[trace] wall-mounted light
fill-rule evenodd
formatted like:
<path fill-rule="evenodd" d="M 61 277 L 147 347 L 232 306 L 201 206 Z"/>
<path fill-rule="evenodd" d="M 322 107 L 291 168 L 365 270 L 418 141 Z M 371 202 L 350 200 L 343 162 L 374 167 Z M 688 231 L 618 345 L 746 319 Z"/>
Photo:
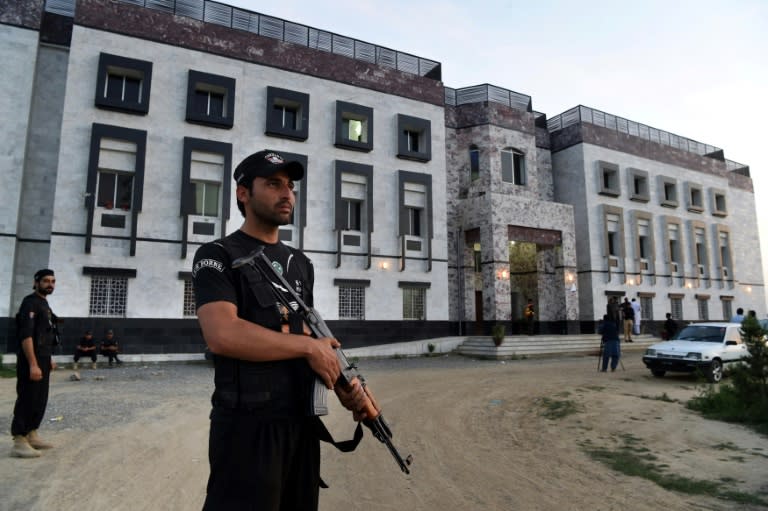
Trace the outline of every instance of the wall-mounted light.
<path fill-rule="evenodd" d="M 635 285 L 635 280 L 634 278 L 630 278 L 627 282 L 628 285 L 633 286 Z"/>
<path fill-rule="evenodd" d="M 389 269 L 389 262 L 385 261 L 383 261 L 379 263 L 379 268 L 383 270 L 385 270 Z"/>
<path fill-rule="evenodd" d="M 752 286 L 747 286 L 746 288 L 746 292 L 751 293 L 752 291 Z"/>
<path fill-rule="evenodd" d="M 509 270 L 505 269 L 502 269 L 497 272 L 497 278 L 500 280 L 509 280 L 510 277 Z"/>

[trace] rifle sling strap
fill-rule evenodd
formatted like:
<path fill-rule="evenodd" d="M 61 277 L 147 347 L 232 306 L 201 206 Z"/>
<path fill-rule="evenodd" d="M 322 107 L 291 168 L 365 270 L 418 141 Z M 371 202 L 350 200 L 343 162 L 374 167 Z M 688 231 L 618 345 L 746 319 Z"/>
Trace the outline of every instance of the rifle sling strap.
<path fill-rule="evenodd" d="M 362 439 L 363 437 L 363 430 L 360 422 L 358 422 L 352 439 L 343 441 L 335 441 L 323 422 L 319 417 L 315 417 L 315 422 L 316 432 L 320 440 L 329 443 L 342 452 L 349 452 L 354 451 Z M 321 477 L 320 480 L 320 487 L 325 489 L 329 487 Z"/>

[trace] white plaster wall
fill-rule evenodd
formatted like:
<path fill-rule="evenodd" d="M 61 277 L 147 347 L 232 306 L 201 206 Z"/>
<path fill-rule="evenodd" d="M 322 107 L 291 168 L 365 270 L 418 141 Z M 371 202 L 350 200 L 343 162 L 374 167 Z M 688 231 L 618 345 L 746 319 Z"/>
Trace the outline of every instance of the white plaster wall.
<path fill-rule="evenodd" d="M 333 284 L 333 278 L 368 279 L 366 319 L 402 319 L 401 293 L 397 281 L 429 282 L 427 319 L 444 320 L 448 318 L 444 115 L 441 107 L 291 72 L 74 26 L 60 156 L 60 164 L 53 232 L 84 235 L 86 227 L 85 192 L 92 122 L 148 131 L 143 208 L 138 217 L 138 236 L 159 242 L 137 242 L 136 257 L 128 257 L 128 240 L 94 239 L 91 254 L 83 253 L 83 237 L 54 236 L 51 260 L 71 262 L 70 277 L 78 282 L 65 312 L 70 315 L 86 315 L 89 278 L 82 275 L 82 266 L 137 268 L 138 276 L 129 283 L 128 317 L 181 318 L 183 288 L 177 272 L 189 271 L 195 248 L 192 244 L 186 261 L 179 258 L 182 220 L 179 216 L 183 141 L 185 136 L 233 144 L 233 167 L 252 152 L 267 148 L 308 155 L 308 172 L 300 188 L 307 193 L 307 225 L 304 231 L 304 249 L 315 264 L 317 277 L 315 293 L 325 319 L 337 319 L 338 290 Z M 374 223 L 372 253 L 391 263 L 387 272 L 379 270 L 376 256 L 371 270 L 362 269 L 362 259 L 344 259 L 341 268 L 335 269 L 335 256 L 325 255 L 336 248 L 333 227 L 334 163 L 337 159 L 374 166 Z M 425 263 L 408 260 L 405 271 L 397 272 L 398 241 L 397 230 L 398 173 L 399 169 L 432 175 L 433 210 L 432 271 L 427 273 Z M 153 62 L 150 113 L 145 116 L 99 110 L 93 106 L 98 60 L 100 51 Z M 234 128 L 226 130 L 185 123 L 187 79 L 189 69 L 235 78 L 236 84 Z M 310 94 L 309 138 L 304 142 L 264 136 L 267 85 Z M 374 109 L 374 150 L 367 154 L 334 148 L 335 100 L 361 104 Z M 397 159 L 396 116 L 400 113 L 431 120 L 432 160 L 426 164 Z M 234 203 L 234 192 L 227 233 L 239 228 L 242 218 Z"/>
<path fill-rule="evenodd" d="M 16 250 L 14 237 L 17 233 L 19 208 L 25 152 L 27 143 L 29 115 L 37 55 L 38 32 L 7 25 L 0 25 L 0 60 L 3 64 L 2 79 L 0 79 L 0 124 L 2 135 L 0 139 L 0 237 L 0 256 L 5 263 L 0 270 L 0 316 L 13 316 L 19 304 L 11 303 L 14 284 L 14 261 Z"/>

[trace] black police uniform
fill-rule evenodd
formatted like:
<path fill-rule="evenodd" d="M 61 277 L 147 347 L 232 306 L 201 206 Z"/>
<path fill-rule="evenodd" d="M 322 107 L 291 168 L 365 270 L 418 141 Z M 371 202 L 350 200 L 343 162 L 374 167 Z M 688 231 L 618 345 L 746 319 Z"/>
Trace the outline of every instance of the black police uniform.
<path fill-rule="evenodd" d="M 213 394 L 209 443 L 210 474 L 204 510 L 316 510 L 318 505 L 320 452 L 317 428 L 318 419 L 311 414 L 312 385 L 316 376 L 305 359 L 297 359 L 268 362 L 251 362 L 215 355 L 215 389 Z M 284 330 L 285 316 L 270 287 L 275 285 L 248 266 L 232 270 L 231 262 L 262 246 L 266 255 L 308 305 L 312 305 L 313 266 L 304 254 L 281 243 L 268 244 L 238 231 L 225 238 L 199 247 L 194 259 L 193 278 L 197 307 L 217 300 L 236 304 L 238 317 L 276 331 Z M 301 333 L 300 322 L 290 320 L 292 332 Z"/>
<path fill-rule="evenodd" d="M 11 429 L 12 435 L 26 435 L 31 431 L 38 429 L 42 421 L 46 409 L 48 398 L 52 351 L 56 340 L 55 317 L 48 304 L 47 300 L 34 293 L 24 297 L 19 310 L 18 319 L 18 337 L 20 345 L 17 356 L 17 395 Z M 32 338 L 34 351 L 37 362 L 42 372 L 42 378 L 39 382 L 30 380 L 30 364 L 21 346 L 21 342 L 28 337 Z"/>
<path fill-rule="evenodd" d="M 82 350 L 77 347 L 75 347 L 74 362 L 77 363 L 81 357 L 87 357 L 91 358 L 92 362 L 97 362 L 97 353 L 96 349 L 88 350 Z M 88 348 L 95 348 L 95 342 L 92 335 L 90 338 L 87 335 L 82 337 L 77 346 L 82 346 Z"/>

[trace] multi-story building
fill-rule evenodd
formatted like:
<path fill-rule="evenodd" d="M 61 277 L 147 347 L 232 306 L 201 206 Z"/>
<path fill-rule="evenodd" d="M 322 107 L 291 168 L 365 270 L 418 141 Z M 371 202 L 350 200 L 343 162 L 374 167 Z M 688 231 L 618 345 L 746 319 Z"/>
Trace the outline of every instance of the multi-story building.
<path fill-rule="evenodd" d="M 0 88 L 0 109 L 5 136 L 1 142 L 0 252 L 8 263 L 0 271 L 0 344 L 12 345 L 13 315 L 37 268 L 54 267 L 59 283 L 51 305 L 63 319 L 65 346 L 87 329 L 114 328 L 129 352 L 199 352 L 203 345 L 194 315 L 191 261 L 197 246 L 238 229 L 241 219 L 233 201 L 232 168 L 248 154 L 267 147 L 288 153 L 306 163 L 307 176 L 298 184 L 294 222 L 280 230 L 283 241 L 305 250 L 316 266 L 316 305 L 345 346 L 474 333 L 497 321 L 516 325 L 528 298 L 535 301 L 541 332 L 589 331 L 610 294 L 640 296 L 651 320 L 670 308 L 685 319 L 719 318 L 711 303 L 764 310 L 764 291 L 759 259 L 754 201 L 748 170 L 735 168 L 716 154 L 706 156 L 637 134 L 596 127 L 597 121 L 567 113 L 550 120 L 532 109 L 531 97 L 487 85 L 455 90 L 443 86 L 438 62 L 280 19 L 208 1 L 116 0 L 33 0 L 4 5 L 0 18 L 0 55 L 5 66 Z M 676 192 L 674 201 L 657 197 L 668 188 Z"/>
<path fill-rule="evenodd" d="M 579 303 L 582 320 L 588 321 L 603 316 L 608 298 L 612 296 L 634 298 L 640 302 L 642 321 L 663 321 L 667 312 L 682 320 L 728 320 L 740 308 L 755 310 L 761 318 L 765 315 L 765 298 L 753 187 L 748 167 L 725 159 L 721 149 L 590 108 L 579 106 L 550 119 L 548 123 L 551 139 L 555 200 L 574 205 L 575 224 L 582 228 L 576 242 Z"/>

